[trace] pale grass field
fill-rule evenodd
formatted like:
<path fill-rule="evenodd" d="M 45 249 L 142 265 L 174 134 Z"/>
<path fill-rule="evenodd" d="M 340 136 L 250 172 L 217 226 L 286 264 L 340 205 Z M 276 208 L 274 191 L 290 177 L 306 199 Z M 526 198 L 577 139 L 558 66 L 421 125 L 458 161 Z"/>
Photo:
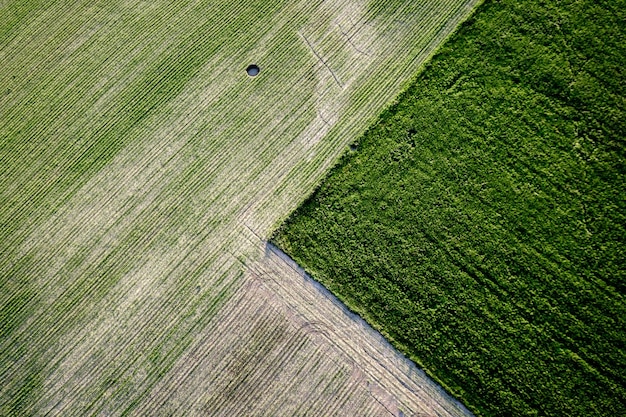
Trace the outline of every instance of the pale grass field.
<path fill-rule="evenodd" d="M 438 45 L 470 13 L 478 0 L 406 2 L 387 11 L 369 8 L 367 1 L 221 1 L 186 1 L 54 2 L 33 11 L 0 41 L 0 164 L 0 268 L 3 335 L 0 341 L 0 415 L 245 415 L 292 416 L 465 415 L 470 414 L 369 328 L 264 241 L 273 228 L 305 198 L 331 164 L 393 98 Z M 249 78 L 243 70 L 253 61 L 262 68 L 259 77 Z M 0 13 L 18 3 L 0 3 Z"/>

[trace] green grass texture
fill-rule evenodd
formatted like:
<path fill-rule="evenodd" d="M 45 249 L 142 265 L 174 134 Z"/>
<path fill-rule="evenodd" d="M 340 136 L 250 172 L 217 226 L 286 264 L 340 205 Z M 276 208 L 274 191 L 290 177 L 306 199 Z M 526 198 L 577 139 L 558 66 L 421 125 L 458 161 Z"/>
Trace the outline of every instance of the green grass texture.
<path fill-rule="evenodd" d="M 626 1 L 567 1 L 486 1 L 440 50 L 399 98 L 348 151 L 318 188 L 274 234 L 273 240 L 319 280 L 480 416 L 610 416 L 626 414 L 626 267 L 626 163 L 624 140 L 626 136 L 626 35 Z"/>

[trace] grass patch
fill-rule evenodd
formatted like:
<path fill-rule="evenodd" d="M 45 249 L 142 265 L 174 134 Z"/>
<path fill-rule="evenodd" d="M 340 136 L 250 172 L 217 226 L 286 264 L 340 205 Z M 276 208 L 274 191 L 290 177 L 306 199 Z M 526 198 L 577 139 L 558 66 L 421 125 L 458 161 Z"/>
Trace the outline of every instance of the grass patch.
<path fill-rule="evenodd" d="M 415 81 L 359 140 L 357 146 L 342 158 L 316 192 L 276 232 L 273 239 L 315 277 L 391 339 L 402 350 L 480 415 L 617 415 L 626 411 L 625 286 L 626 186 L 625 165 L 626 109 L 624 93 L 626 60 L 624 32 L 625 2 L 581 1 L 544 2 L 524 1 L 487 1 L 439 52 Z"/>

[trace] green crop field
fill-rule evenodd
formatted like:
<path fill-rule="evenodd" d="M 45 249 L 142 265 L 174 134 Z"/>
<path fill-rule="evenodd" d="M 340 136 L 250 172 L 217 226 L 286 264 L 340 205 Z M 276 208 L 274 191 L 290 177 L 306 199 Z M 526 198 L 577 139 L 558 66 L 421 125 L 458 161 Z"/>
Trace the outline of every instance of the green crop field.
<path fill-rule="evenodd" d="M 269 231 L 307 196 L 343 151 L 391 101 L 438 46 L 472 11 L 478 0 L 373 1 L 361 0 L 251 0 L 111 1 L 0 0 L 0 416 L 150 415 L 393 415 L 425 413 L 467 416 L 467 411 L 328 298 L 318 299 L 322 293 L 264 245 Z M 258 77 L 249 77 L 244 69 L 253 62 L 262 69 Z"/>
<path fill-rule="evenodd" d="M 626 1 L 486 1 L 437 54 L 403 94 L 346 153 L 317 190 L 276 233 L 274 240 L 312 275 L 364 317 L 475 412 L 485 416 L 626 416 L 626 72 Z"/>

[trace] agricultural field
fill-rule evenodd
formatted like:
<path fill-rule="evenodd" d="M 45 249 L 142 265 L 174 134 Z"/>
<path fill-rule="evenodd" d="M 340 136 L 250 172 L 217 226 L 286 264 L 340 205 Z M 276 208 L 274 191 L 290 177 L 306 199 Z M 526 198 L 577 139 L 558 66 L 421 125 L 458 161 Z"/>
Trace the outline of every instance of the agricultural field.
<path fill-rule="evenodd" d="M 463 416 L 470 412 L 294 266 L 278 249 L 264 242 L 270 231 L 308 195 L 343 151 L 406 85 L 409 79 L 477 5 L 477 0 L 374 1 L 356 0 L 318 1 L 291 0 L 98 1 L 0 1 L 0 405 L 0 416 L 157 415 L 330 415 L 430 415 Z M 253 78 L 244 71 L 253 62 L 261 71 Z"/>
<path fill-rule="evenodd" d="M 302 267 L 382 333 L 476 414 L 486 416 L 626 416 L 626 87 L 626 1 L 565 1 L 505 0 L 484 2 L 446 43 L 411 84 L 339 161 L 314 193 L 275 234 L 273 240 Z"/>

